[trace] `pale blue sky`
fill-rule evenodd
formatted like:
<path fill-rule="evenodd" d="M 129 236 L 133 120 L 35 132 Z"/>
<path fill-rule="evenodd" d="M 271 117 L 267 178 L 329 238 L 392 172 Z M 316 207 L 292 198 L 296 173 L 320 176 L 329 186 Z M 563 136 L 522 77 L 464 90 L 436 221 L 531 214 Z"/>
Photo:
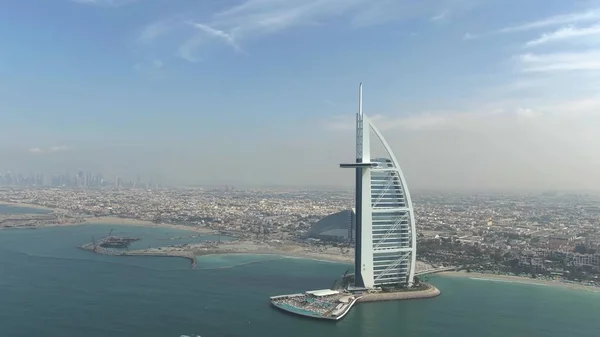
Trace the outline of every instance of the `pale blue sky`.
<path fill-rule="evenodd" d="M 336 162 L 352 158 L 352 127 L 358 82 L 365 82 L 365 111 L 378 122 L 404 167 L 408 179 L 418 187 L 544 187 L 570 176 L 560 187 L 600 187 L 600 96 L 600 3 L 596 1 L 534 0 L 210 0 L 4 0 L 0 4 L 0 151 L 4 153 L 0 171 L 78 168 L 112 171 L 116 174 L 140 172 L 161 174 L 179 182 L 259 184 L 272 180 L 281 184 L 351 184 L 347 173 L 340 174 Z M 235 160 L 259 159 L 245 168 L 236 167 Z M 296 167 L 308 161 L 325 167 L 321 174 L 319 167 Z"/>

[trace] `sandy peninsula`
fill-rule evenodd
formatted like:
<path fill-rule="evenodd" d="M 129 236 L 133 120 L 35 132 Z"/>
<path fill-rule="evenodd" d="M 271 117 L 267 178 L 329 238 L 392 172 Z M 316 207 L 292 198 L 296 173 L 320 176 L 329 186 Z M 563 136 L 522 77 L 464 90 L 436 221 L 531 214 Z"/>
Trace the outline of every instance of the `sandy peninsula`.
<path fill-rule="evenodd" d="M 520 276 L 502 275 L 473 272 L 459 271 L 449 271 L 440 273 L 441 276 L 458 277 L 464 277 L 473 279 L 495 281 L 514 283 L 530 284 L 548 286 L 564 287 L 565 288 L 589 291 L 594 292 L 600 292 L 600 287 L 591 286 L 557 280 L 537 279 Z"/>
<path fill-rule="evenodd" d="M 126 218 L 111 216 L 105 216 L 103 217 L 88 217 L 84 218 L 83 224 L 109 224 L 120 225 L 139 226 L 155 228 L 165 228 L 181 230 L 191 231 L 199 233 L 208 234 L 216 233 L 217 231 L 206 227 L 181 225 L 165 223 L 155 223 L 150 221 L 131 218 Z"/>
<path fill-rule="evenodd" d="M 353 263 L 353 257 L 350 257 L 338 255 L 332 255 L 321 253 L 308 252 L 304 251 L 291 252 L 283 250 L 269 250 L 267 249 L 251 251 L 226 251 L 215 249 L 204 252 L 202 251 L 196 251 L 194 255 L 199 256 L 234 255 L 266 255 L 277 256 L 286 258 L 310 260 L 316 261 L 338 263 L 345 264 L 349 264 Z"/>
<path fill-rule="evenodd" d="M 0 205 L 3 206 L 17 207 L 24 208 L 37 209 L 44 210 L 53 211 L 54 209 L 39 205 L 32 204 L 28 204 L 12 202 L 4 201 L 0 201 Z"/>
<path fill-rule="evenodd" d="M 23 222 L 29 222 L 24 226 L 14 225 L 16 226 L 4 226 L 0 225 L 0 228 L 33 228 L 56 227 L 70 226 L 92 224 L 103 224 L 122 225 L 139 226 L 157 228 L 165 228 L 190 231 L 198 233 L 207 234 L 217 233 L 216 231 L 206 227 L 181 225 L 165 223 L 155 223 L 150 221 L 132 218 L 125 218 L 113 216 L 104 216 L 100 217 L 88 216 L 83 216 L 61 217 L 60 219 L 51 213 L 47 215 L 41 214 L 19 214 Z M 65 212 L 64 210 L 32 204 L 10 202 L 6 201 L 0 201 L 0 205 L 25 208 L 46 210 L 61 213 Z"/>

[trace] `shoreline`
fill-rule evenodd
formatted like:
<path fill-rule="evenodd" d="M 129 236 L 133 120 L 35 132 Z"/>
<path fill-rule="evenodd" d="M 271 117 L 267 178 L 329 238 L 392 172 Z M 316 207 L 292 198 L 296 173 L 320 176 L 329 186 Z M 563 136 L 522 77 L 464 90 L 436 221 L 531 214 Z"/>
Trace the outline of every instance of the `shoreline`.
<path fill-rule="evenodd" d="M 6 206 L 22 208 L 27 208 L 43 210 L 53 211 L 56 209 L 48 207 L 34 204 L 21 203 L 5 201 L 0 201 L 0 206 Z"/>
<path fill-rule="evenodd" d="M 331 263 L 343 263 L 348 261 L 341 261 L 337 259 L 332 259 L 325 256 L 318 257 L 280 252 L 276 252 L 256 251 L 257 252 L 247 251 L 240 252 L 232 251 L 212 251 L 208 250 L 204 251 L 200 250 L 156 250 L 156 248 L 150 250 L 141 250 L 121 251 L 115 252 L 108 250 L 101 250 L 93 251 L 93 247 L 92 243 L 87 243 L 78 247 L 78 248 L 94 252 L 94 253 L 102 255 L 121 256 L 151 256 L 174 257 L 189 259 L 192 258 L 197 261 L 203 257 L 214 256 L 241 255 L 252 256 L 250 255 L 267 256 L 275 256 L 283 258 L 296 259 L 303 259 L 307 260 Z"/>
<path fill-rule="evenodd" d="M 557 280 L 536 279 L 522 276 L 502 275 L 496 274 L 475 272 L 457 271 L 447 271 L 438 273 L 438 275 L 443 276 L 459 278 L 468 278 L 476 280 L 491 281 L 522 284 L 559 287 L 575 290 L 581 290 L 595 292 L 600 292 L 600 287 L 575 283 L 570 283 Z"/>
<path fill-rule="evenodd" d="M 154 228 L 172 229 L 192 232 L 200 234 L 204 234 L 208 235 L 213 234 L 218 234 L 218 231 L 212 229 L 201 227 L 196 227 L 164 223 L 157 224 L 149 221 L 131 218 L 107 217 L 83 217 L 82 220 L 70 223 L 55 223 L 51 222 L 39 225 L 31 226 L 15 226 L 11 227 L 5 226 L 0 226 L 0 230 L 7 229 L 27 229 L 31 230 L 47 228 L 80 226 L 95 225 L 133 226 L 139 227 Z"/>
<path fill-rule="evenodd" d="M 150 221 L 132 218 L 124 218 L 116 216 L 109 216 L 95 217 L 85 216 L 83 222 L 78 224 L 85 225 L 91 224 L 110 225 L 121 225 L 136 226 L 154 228 L 164 228 L 182 230 L 205 234 L 213 234 L 218 233 L 218 231 L 204 227 L 196 227 L 183 225 L 164 223 L 155 223 Z"/>
<path fill-rule="evenodd" d="M 209 251 L 188 250 L 184 251 L 168 251 L 155 254 L 133 251 L 129 254 L 119 254 L 119 255 L 142 256 L 146 255 L 157 256 L 177 257 L 187 259 L 211 255 L 268 255 L 279 256 L 283 258 L 290 258 L 303 259 L 322 262 L 346 264 L 352 264 L 354 258 L 324 253 L 299 251 L 273 250 L 267 248 L 262 249 L 243 251 L 221 251 L 217 250 Z M 67 223 L 50 223 L 32 226 L 14 227 L 8 227 L 0 226 L 0 230 L 5 229 L 37 229 L 51 227 L 66 227 L 84 225 L 117 225 L 172 229 L 193 232 L 201 234 L 218 234 L 217 230 L 204 227 L 197 227 L 166 223 L 155 223 L 151 221 L 132 218 L 127 218 L 115 216 L 103 216 L 99 217 L 84 215 L 79 222 Z M 523 276 L 504 275 L 476 272 L 456 271 L 446 271 L 437 274 L 443 276 L 469 278 L 477 280 L 492 281 L 559 287 L 600 293 L 600 286 L 597 286 L 566 282 L 559 280 L 536 279 Z M 40 205 L 0 200 L 0 206 L 5 206 L 53 211 L 62 211 L 58 208 L 52 208 Z"/>
<path fill-rule="evenodd" d="M 0 230 L 5 229 L 27 229 L 32 230 L 46 228 L 79 226 L 96 225 L 134 226 L 139 227 L 172 229 L 192 232 L 200 234 L 218 234 L 218 231 L 209 228 L 163 223 L 158 224 L 148 221 L 131 218 L 107 217 L 85 217 L 80 221 L 69 223 L 48 223 L 40 225 L 30 226 L 22 226 L 10 227 L 0 226 Z"/>
<path fill-rule="evenodd" d="M 174 224 L 166 223 L 155 223 L 151 221 L 133 218 L 127 218 L 115 216 L 104 216 L 98 217 L 87 215 L 83 215 L 79 217 L 83 220 L 71 223 L 48 223 L 41 225 L 21 227 L 0 227 L 0 229 L 6 229 L 10 228 L 19 229 L 34 229 L 50 227 L 61 227 L 82 225 L 95 224 L 120 225 L 141 226 L 155 228 L 165 228 L 189 231 L 204 234 L 215 234 L 219 231 L 204 227 L 198 227 Z M 0 206 L 6 206 L 20 208 L 26 208 L 51 211 L 52 212 L 64 210 L 57 208 L 52 208 L 34 204 L 5 201 L 0 200 Z"/>
<path fill-rule="evenodd" d="M 120 251 L 112 251 L 105 249 L 93 250 L 93 243 L 87 243 L 77 247 L 77 248 L 96 253 L 94 254 L 113 256 L 139 256 L 162 257 L 184 258 L 196 263 L 203 257 L 215 256 L 242 255 L 250 256 L 254 255 L 261 256 L 275 256 L 284 259 L 302 259 L 321 262 L 334 263 L 340 263 L 340 261 L 325 258 L 319 259 L 312 257 L 294 255 L 272 252 L 268 253 L 264 252 L 202 252 L 185 250 L 171 251 L 158 251 L 154 250 L 150 251 L 144 250 Z"/>
<path fill-rule="evenodd" d="M 264 249 L 248 250 L 243 249 L 236 252 L 235 244 L 229 247 L 225 246 L 222 250 L 215 250 L 207 251 L 190 249 L 185 251 L 172 251 L 160 252 L 157 256 L 167 256 L 180 257 L 188 259 L 190 255 L 198 256 L 217 255 L 268 255 L 279 256 L 285 258 L 293 258 L 332 263 L 349 264 L 353 262 L 353 256 L 343 256 L 335 254 L 331 254 L 307 251 L 298 251 L 299 247 L 295 247 L 291 250 L 283 249 L 273 249 L 266 246 Z M 93 225 L 112 225 L 135 226 L 151 228 L 159 228 L 180 230 L 209 235 L 219 233 L 219 231 L 204 227 L 198 227 L 166 223 L 155 223 L 151 221 L 132 218 L 128 218 L 116 216 L 102 216 L 98 217 L 87 215 L 82 215 L 81 220 L 71 223 L 47 223 L 33 226 L 11 227 L 0 227 L 0 230 L 5 229 L 35 229 L 55 227 L 63 227 Z M 8 201 L 0 201 L 0 205 L 6 205 L 18 207 L 51 210 L 60 210 L 32 204 L 7 202 Z M 134 252 L 130 255 L 147 255 L 147 253 L 138 252 Z"/>
<path fill-rule="evenodd" d="M 329 258 L 326 256 L 319 256 L 321 257 L 314 256 L 304 255 L 292 253 L 280 252 L 267 252 L 263 251 L 257 252 L 253 252 L 249 251 L 245 252 L 221 252 L 217 251 L 211 252 L 200 252 L 196 251 L 195 256 L 198 257 L 210 256 L 221 255 L 225 256 L 228 255 L 255 255 L 276 256 L 284 258 L 293 259 L 301 259 L 322 262 L 331 263 L 348 264 L 352 261 L 344 259 Z"/>
<path fill-rule="evenodd" d="M 196 256 L 185 252 L 168 252 L 152 251 L 150 252 L 142 250 L 128 251 L 115 251 L 100 247 L 94 247 L 94 243 L 88 243 L 77 247 L 80 249 L 88 251 L 95 254 L 111 256 L 136 256 L 159 257 L 166 257 L 183 258 L 189 260 L 193 266 L 196 262 Z"/>

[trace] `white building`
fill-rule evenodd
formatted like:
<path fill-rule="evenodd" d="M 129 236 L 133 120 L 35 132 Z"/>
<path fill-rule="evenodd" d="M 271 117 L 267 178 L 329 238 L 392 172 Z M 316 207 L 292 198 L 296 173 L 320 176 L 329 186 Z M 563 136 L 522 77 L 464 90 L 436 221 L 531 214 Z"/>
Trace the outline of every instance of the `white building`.
<path fill-rule="evenodd" d="M 356 163 L 339 165 L 345 168 L 355 168 L 356 174 L 355 237 L 356 244 L 355 263 L 355 286 L 369 288 L 393 284 L 411 286 L 413 282 L 416 263 L 416 238 L 414 214 L 409 191 L 397 160 L 381 133 L 362 111 L 362 83 L 359 89 L 359 111 L 356 117 Z M 370 133 L 371 129 L 387 153 L 387 158 L 371 158 Z"/>

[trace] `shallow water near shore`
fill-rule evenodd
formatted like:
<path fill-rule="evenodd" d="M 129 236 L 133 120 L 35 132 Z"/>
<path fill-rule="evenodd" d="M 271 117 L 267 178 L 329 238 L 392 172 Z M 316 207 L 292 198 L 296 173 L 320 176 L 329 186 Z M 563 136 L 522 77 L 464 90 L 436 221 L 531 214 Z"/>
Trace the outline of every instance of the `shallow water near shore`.
<path fill-rule="evenodd" d="M 557 287 L 543 287 L 527 284 L 488 281 L 454 277 L 429 277 L 429 281 L 442 291 L 442 295 L 432 299 L 396 302 L 360 303 L 342 321 L 335 323 L 304 319 L 280 312 L 269 305 L 269 296 L 329 287 L 349 266 L 344 264 L 285 258 L 272 255 L 217 255 L 199 257 L 196 269 L 191 269 L 189 261 L 180 258 L 103 256 L 75 248 L 91 240 L 91 235 L 104 236 L 114 227 L 116 233 L 126 232 L 149 240 L 175 234 L 172 229 L 146 228 L 138 226 L 87 225 L 29 230 L 0 230 L 0 337 L 36 336 L 89 337 L 123 336 L 166 337 L 186 335 L 217 336 L 406 336 L 572 336 L 595 337 L 600 329 L 600 323 L 596 318 L 600 310 L 600 294 Z M 190 232 L 182 231 L 174 236 L 194 235 Z"/>

